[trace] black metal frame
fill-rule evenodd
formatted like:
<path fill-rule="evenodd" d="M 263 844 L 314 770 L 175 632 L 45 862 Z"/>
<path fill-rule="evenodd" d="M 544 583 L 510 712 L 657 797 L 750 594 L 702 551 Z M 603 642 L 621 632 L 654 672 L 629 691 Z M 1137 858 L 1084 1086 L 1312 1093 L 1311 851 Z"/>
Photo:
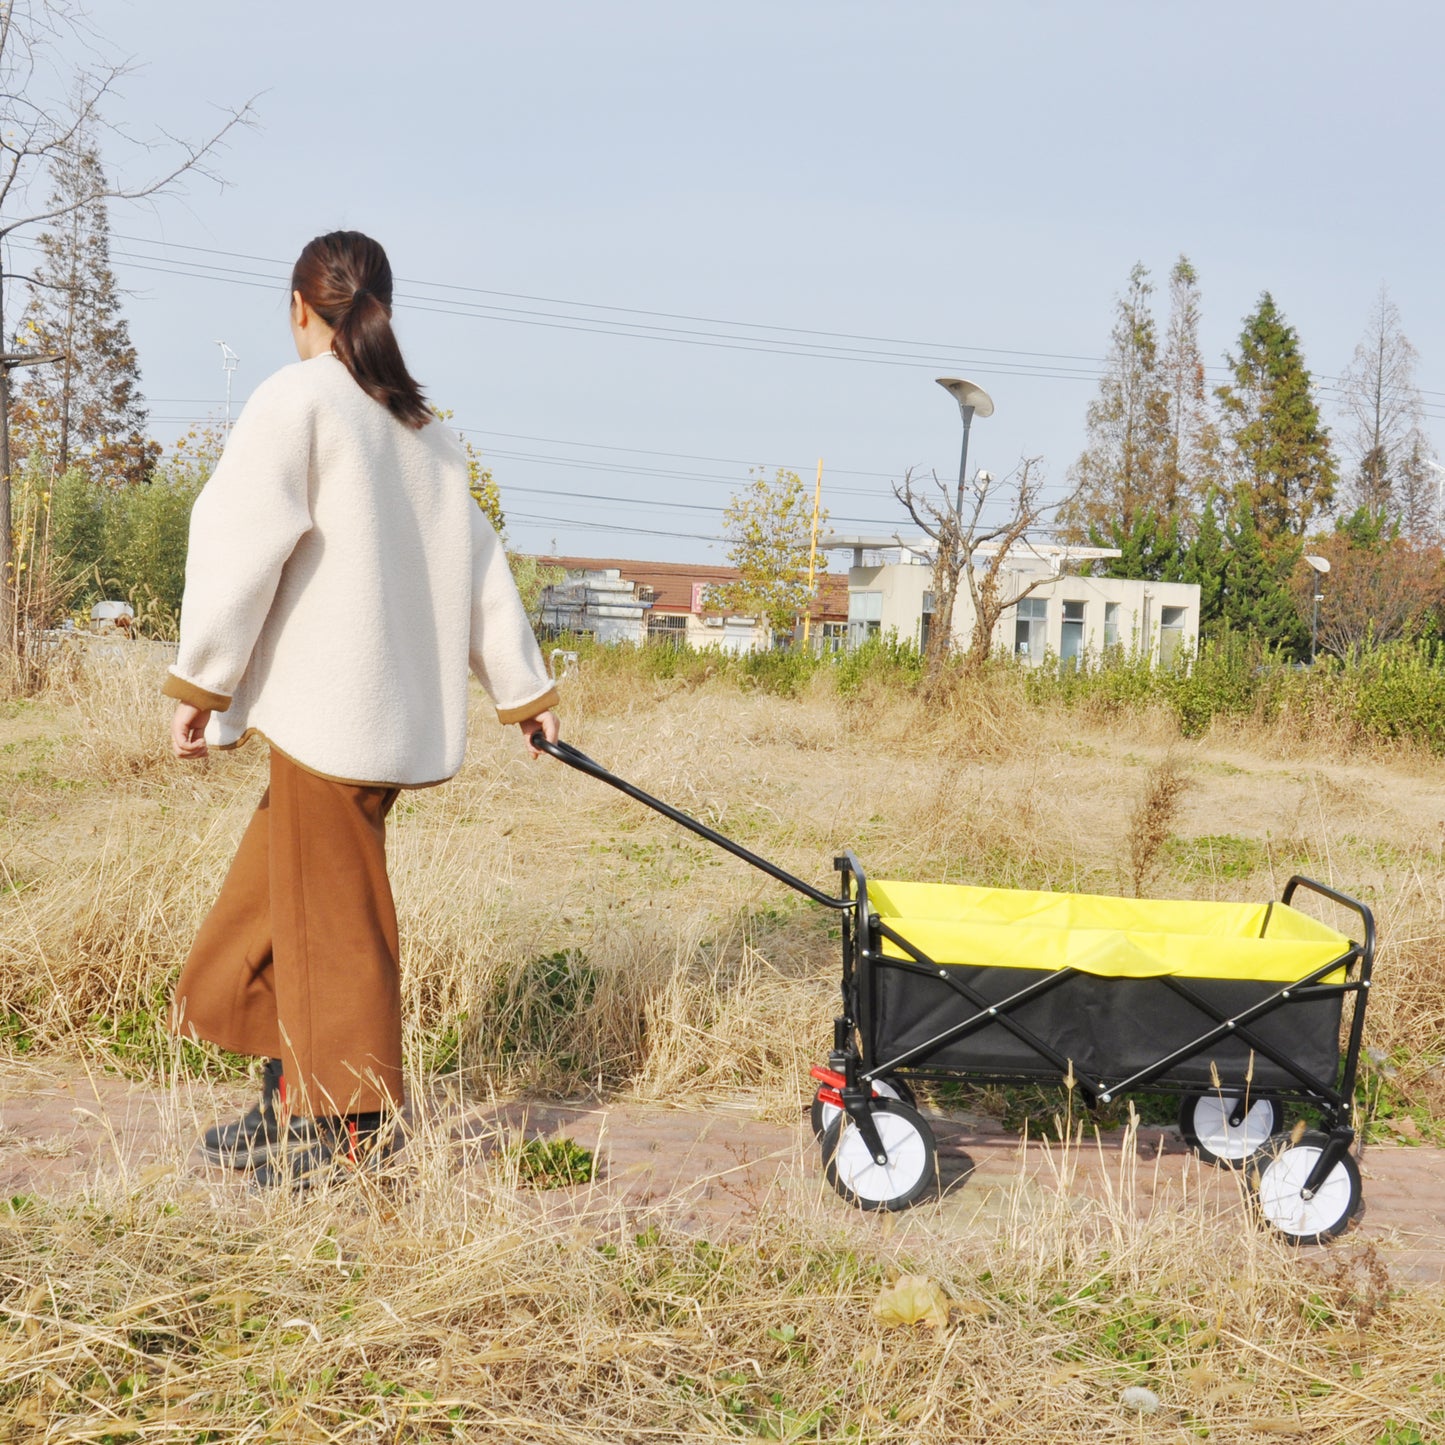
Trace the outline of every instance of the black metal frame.
<path fill-rule="evenodd" d="M 1354 1141 L 1354 1096 L 1375 947 L 1375 925 L 1371 910 L 1357 899 L 1301 875 L 1292 876 L 1280 899 L 1287 906 L 1302 888 L 1359 915 L 1363 937 L 1337 958 L 1232 1015 L 1221 1011 L 1180 978 L 1167 976 L 1157 979 L 1214 1022 L 1202 1035 L 1125 1078 L 1089 1076 L 1011 1015 L 1023 1005 L 1080 974 L 1075 968 L 1059 969 L 992 1005 L 947 967 L 934 961 L 870 910 L 866 874 L 851 850 L 833 860 L 841 879 L 838 895 L 828 894 L 617 776 L 567 743 L 550 743 L 538 733 L 531 740 L 536 748 L 633 798 L 824 907 L 839 913 L 842 927 L 842 1012 L 835 1020 L 830 1067 L 845 1080 L 837 1095 L 878 1163 L 887 1161 L 871 1117 L 872 1083 L 882 1076 L 902 1072 L 911 1078 L 969 1079 L 976 1082 L 1072 1082 L 1090 1107 L 1132 1092 L 1197 1089 L 1168 1077 L 1179 1064 L 1202 1055 L 1223 1039 L 1233 1037 L 1292 1077 L 1296 1085 L 1268 1090 L 1320 1108 L 1330 1140 L 1305 1185 L 1306 1193 L 1316 1190 Z M 878 973 L 887 968 L 942 980 L 974 1011 L 936 1036 L 887 1059 L 877 1058 L 875 1012 Z M 1260 1019 L 1293 1003 L 1348 996 L 1355 1002 L 1339 1080 L 1317 1078 L 1250 1027 Z M 953 1066 L 929 1068 L 925 1059 L 946 1045 L 995 1024 L 1003 1026 L 1050 1067 L 1033 1074 L 987 1073 Z M 900 960 L 883 954 L 885 940 L 908 955 Z M 1325 984 L 1324 978 L 1343 967 L 1345 981 Z"/>

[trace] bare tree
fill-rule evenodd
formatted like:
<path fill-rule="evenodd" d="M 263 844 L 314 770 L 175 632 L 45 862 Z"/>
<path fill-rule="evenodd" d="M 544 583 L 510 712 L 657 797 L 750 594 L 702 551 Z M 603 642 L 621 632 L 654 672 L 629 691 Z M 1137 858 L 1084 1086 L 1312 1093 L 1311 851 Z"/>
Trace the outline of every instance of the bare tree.
<path fill-rule="evenodd" d="M 1157 333 L 1150 302 L 1153 287 L 1143 263 L 1136 263 L 1130 272 L 1128 288 L 1117 300 L 1115 319 L 1097 395 L 1086 411 L 1086 447 L 1070 470 L 1076 490 L 1060 510 L 1060 520 L 1071 540 L 1085 542 L 1093 529 L 1107 532 L 1116 527 L 1128 532 L 1148 508 L 1164 516 L 1174 503 L 1165 493 L 1170 486 L 1170 399 L 1159 365 Z"/>
<path fill-rule="evenodd" d="M 1193 513 L 1218 481 L 1218 428 L 1205 382 L 1205 369 L 1199 340 L 1200 306 L 1198 275 L 1187 257 L 1181 254 L 1170 274 L 1170 311 L 1158 372 L 1167 403 L 1167 432 L 1161 478 L 1155 509 L 1159 517 Z"/>
<path fill-rule="evenodd" d="M 184 178 L 195 175 L 223 184 L 211 166 L 227 134 L 252 120 L 252 103 L 225 112 L 220 124 L 201 140 L 180 139 L 163 133 L 142 141 L 106 124 L 104 105 L 137 69 L 135 61 L 115 59 L 91 27 L 87 13 L 77 0 L 4 0 L 0 5 L 0 247 L 27 228 L 61 223 L 74 212 L 104 201 L 139 201 L 173 192 Z M 60 361 L 60 354 L 5 348 L 5 282 L 19 280 L 34 284 L 36 278 L 6 271 L 4 249 L 0 249 L 0 581 L 0 635 L 14 636 L 13 549 L 11 531 L 10 373 L 18 368 Z M 94 184 L 78 193 L 37 202 L 32 193 L 38 181 L 56 165 L 75 158 L 88 138 L 104 134 L 141 150 L 143 171 L 133 178 L 110 181 L 97 167 Z"/>
<path fill-rule="evenodd" d="M 1434 532 L 1421 504 L 1433 489 L 1423 486 L 1421 459 L 1430 452 L 1422 433 L 1423 402 L 1414 378 L 1418 352 L 1404 333 L 1398 309 L 1382 285 L 1371 311 L 1365 332 L 1339 382 L 1348 458 L 1344 498 L 1346 514 L 1362 508 L 1370 514 L 1383 513 L 1393 521 L 1413 512 L 1408 529 L 1419 541 Z"/>
<path fill-rule="evenodd" d="M 933 580 L 934 603 L 926 651 L 927 674 L 935 679 L 952 649 L 955 613 L 961 588 L 966 586 L 975 616 L 964 664 L 973 671 L 983 665 L 991 654 L 994 632 L 1005 611 L 1059 574 L 1055 572 L 1027 574 L 1006 568 L 1007 560 L 1031 553 L 1028 536 L 1056 506 L 1043 504 L 1040 457 L 1024 458 L 1013 472 L 1000 480 L 982 469 L 962 486 L 957 506 L 950 500 L 949 487 L 932 474 L 932 487 L 920 489 L 910 470 L 893 490 L 914 523 L 935 545 Z"/>

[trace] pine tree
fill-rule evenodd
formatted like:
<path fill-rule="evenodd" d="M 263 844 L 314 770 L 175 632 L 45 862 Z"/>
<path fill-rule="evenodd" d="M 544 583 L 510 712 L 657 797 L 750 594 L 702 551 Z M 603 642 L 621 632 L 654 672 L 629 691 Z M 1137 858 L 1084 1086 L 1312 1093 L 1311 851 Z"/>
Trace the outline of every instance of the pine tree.
<path fill-rule="evenodd" d="M 1169 421 L 1168 400 L 1159 377 L 1156 328 L 1149 303 L 1153 288 L 1143 263 L 1136 263 L 1130 272 L 1128 288 L 1119 299 L 1099 393 L 1087 410 L 1087 445 L 1070 472 L 1075 492 L 1058 517 L 1067 534 L 1082 539 L 1092 526 L 1108 530 L 1116 524 L 1127 534 L 1147 507 L 1164 513 L 1173 509 L 1163 492 Z"/>
<path fill-rule="evenodd" d="M 1300 541 L 1286 535 L 1269 545 L 1256 525 L 1254 499 L 1242 491 L 1237 494 L 1226 525 L 1227 553 L 1222 575 L 1220 618 L 1225 630 L 1249 634 L 1302 656 L 1308 651 L 1308 628 L 1304 626 L 1288 583 L 1303 550 Z"/>
<path fill-rule="evenodd" d="M 1139 513 L 1132 527 L 1127 528 L 1119 521 L 1112 522 L 1106 531 L 1097 527 L 1090 528 L 1089 546 L 1117 548 L 1121 555 L 1105 562 L 1099 575 L 1118 578 L 1167 581 L 1181 580 L 1181 517 L 1176 511 L 1161 515 L 1150 505 Z"/>
<path fill-rule="evenodd" d="M 1438 508 L 1431 506 L 1434 487 L 1423 487 L 1430 448 L 1423 434 L 1423 402 L 1414 378 L 1418 354 L 1403 330 L 1398 309 L 1382 285 L 1370 314 L 1365 333 L 1340 381 L 1345 429 L 1343 441 L 1349 469 L 1343 500 L 1347 514 L 1362 509 L 1404 522 L 1407 510 L 1411 514 L 1405 531 L 1417 540 L 1426 540 L 1439 529 Z"/>
<path fill-rule="evenodd" d="M 1266 290 L 1255 312 L 1244 321 L 1238 358 L 1229 358 L 1234 381 L 1216 389 L 1224 411 L 1227 444 L 1237 506 L 1251 513 L 1250 522 L 1266 552 L 1287 551 L 1304 534 L 1312 520 L 1326 512 L 1332 500 L 1337 474 L 1326 427 L 1321 419 L 1295 331 Z"/>
<path fill-rule="evenodd" d="M 89 145 L 58 152 L 52 162 L 50 208 L 63 213 L 37 240 L 41 258 L 31 282 L 30 299 L 16 336 L 16 345 L 61 355 L 58 364 L 28 370 L 16 393 L 11 422 L 22 456 L 38 449 L 58 475 L 78 466 L 92 482 L 116 485 L 145 481 L 159 456 L 159 447 L 146 436 L 148 413 L 141 394 L 137 354 L 121 311 L 118 289 L 109 258 L 108 185 L 97 151 Z"/>
<path fill-rule="evenodd" d="M 1226 538 L 1219 522 L 1220 496 L 1212 490 L 1205 498 L 1199 510 L 1193 537 L 1181 561 L 1180 580 L 1200 586 L 1200 627 L 1202 636 L 1217 636 L 1223 623 L 1225 579 L 1229 556 Z"/>
<path fill-rule="evenodd" d="M 1198 337 L 1200 310 L 1198 274 L 1186 256 L 1181 255 L 1170 273 L 1170 312 L 1158 374 L 1166 397 L 1168 423 L 1165 455 L 1161 478 L 1159 505 L 1167 512 L 1193 510 L 1215 484 L 1218 466 L 1218 431 L 1205 382 L 1205 367 Z"/>

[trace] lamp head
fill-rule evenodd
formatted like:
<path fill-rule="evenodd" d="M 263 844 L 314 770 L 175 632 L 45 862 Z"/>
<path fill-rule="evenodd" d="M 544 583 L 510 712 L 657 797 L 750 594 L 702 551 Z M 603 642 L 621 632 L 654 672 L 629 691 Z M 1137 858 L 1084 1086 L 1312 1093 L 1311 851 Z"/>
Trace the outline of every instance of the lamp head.
<path fill-rule="evenodd" d="M 1314 570 L 1321 575 L 1326 574 L 1332 569 L 1329 559 L 1321 556 L 1306 554 L 1303 560 Z"/>
<path fill-rule="evenodd" d="M 958 403 L 961 411 L 968 417 L 976 416 L 984 418 L 989 417 L 994 412 L 994 404 L 988 393 L 975 383 L 965 379 L 946 377 L 936 378 L 938 384 L 950 393 Z"/>

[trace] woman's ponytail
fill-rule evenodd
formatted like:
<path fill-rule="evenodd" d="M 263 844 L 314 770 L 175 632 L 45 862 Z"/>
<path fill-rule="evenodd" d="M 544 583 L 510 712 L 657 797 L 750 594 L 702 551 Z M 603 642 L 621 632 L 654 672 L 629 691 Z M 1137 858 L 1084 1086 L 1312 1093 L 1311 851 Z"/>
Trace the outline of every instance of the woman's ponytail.
<path fill-rule="evenodd" d="M 392 272 L 382 246 L 358 231 L 336 231 L 316 238 L 305 247 L 293 269 L 292 287 L 335 333 L 332 348 L 359 386 L 404 423 L 420 429 L 433 416 L 417 382 L 409 375 L 391 324 Z"/>

